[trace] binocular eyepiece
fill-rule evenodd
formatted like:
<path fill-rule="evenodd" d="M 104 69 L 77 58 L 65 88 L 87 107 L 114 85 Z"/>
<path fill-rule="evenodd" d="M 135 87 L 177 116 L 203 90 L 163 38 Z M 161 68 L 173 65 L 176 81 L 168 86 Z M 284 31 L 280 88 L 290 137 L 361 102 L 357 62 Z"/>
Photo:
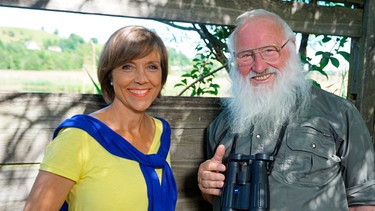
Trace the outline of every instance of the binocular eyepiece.
<path fill-rule="evenodd" d="M 260 153 L 253 155 L 246 155 L 233 153 L 230 156 L 228 163 L 228 169 L 225 183 L 223 189 L 221 200 L 221 211 L 249 210 L 250 211 L 265 211 L 269 210 L 270 202 L 270 198 L 268 174 L 268 170 L 270 163 L 275 159 L 271 156 L 264 153 Z"/>

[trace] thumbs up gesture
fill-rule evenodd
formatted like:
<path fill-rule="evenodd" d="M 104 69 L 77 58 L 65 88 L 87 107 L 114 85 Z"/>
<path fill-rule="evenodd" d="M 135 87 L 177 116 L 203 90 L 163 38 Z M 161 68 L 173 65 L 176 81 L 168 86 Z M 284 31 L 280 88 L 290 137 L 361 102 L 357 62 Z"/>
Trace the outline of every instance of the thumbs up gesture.
<path fill-rule="evenodd" d="M 226 167 L 222 162 L 225 152 L 225 145 L 219 145 L 216 150 L 214 156 L 210 159 L 200 164 L 198 171 L 198 186 L 201 191 L 204 198 L 208 201 L 212 203 L 213 196 L 217 196 L 221 195 L 221 190 L 224 185 L 225 177 L 224 173 L 226 169 Z"/>

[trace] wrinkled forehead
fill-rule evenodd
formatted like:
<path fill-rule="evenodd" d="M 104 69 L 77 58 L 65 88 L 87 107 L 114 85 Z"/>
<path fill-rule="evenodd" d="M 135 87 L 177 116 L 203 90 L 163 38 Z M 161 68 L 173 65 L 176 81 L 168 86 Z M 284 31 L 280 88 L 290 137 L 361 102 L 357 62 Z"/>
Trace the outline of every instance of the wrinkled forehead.
<path fill-rule="evenodd" d="M 238 28 L 236 35 L 235 33 L 234 47 L 236 52 L 248 49 L 257 48 L 269 45 L 275 44 L 280 45 L 285 39 L 284 31 L 281 24 L 273 19 L 267 18 L 256 18 L 245 22 L 242 26 Z"/>

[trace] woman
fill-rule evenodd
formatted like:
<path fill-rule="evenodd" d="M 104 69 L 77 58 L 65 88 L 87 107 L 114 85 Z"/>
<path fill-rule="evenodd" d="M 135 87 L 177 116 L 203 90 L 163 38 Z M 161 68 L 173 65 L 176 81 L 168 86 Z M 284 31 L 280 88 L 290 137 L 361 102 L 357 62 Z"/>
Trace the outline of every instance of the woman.
<path fill-rule="evenodd" d="M 100 57 L 98 67 L 98 77 L 102 90 L 103 96 L 109 106 L 88 115 L 78 115 L 66 120 L 55 130 L 54 139 L 47 147 L 44 158 L 24 210 L 56 210 L 69 208 L 71 210 L 174 210 L 177 198 L 177 194 L 175 182 L 170 166 L 169 148 L 170 144 L 170 126 L 165 120 L 147 115 L 146 111 L 154 100 L 160 95 L 161 90 L 167 79 L 168 71 L 168 60 L 167 51 L 161 39 L 154 32 L 139 26 L 128 26 L 120 29 L 113 34 L 107 42 Z"/>

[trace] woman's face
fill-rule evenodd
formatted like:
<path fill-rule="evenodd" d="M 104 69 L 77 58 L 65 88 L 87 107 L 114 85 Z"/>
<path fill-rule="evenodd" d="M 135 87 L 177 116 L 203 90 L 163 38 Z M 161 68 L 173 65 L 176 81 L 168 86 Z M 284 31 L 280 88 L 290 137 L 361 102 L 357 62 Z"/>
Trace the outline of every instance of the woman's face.
<path fill-rule="evenodd" d="M 115 68 L 112 72 L 112 80 L 115 96 L 113 104 L 121 104 L 130 109 L 136 112 L 144 112 L 148 108 L 158 95 L 160 93 L 162 85 L 162 71 L 160 62 L 161 60 L 159 53 L 157 51 L 153 51 L 146 56 L 142 58 L 133 60 L 120 66 Z"/>

